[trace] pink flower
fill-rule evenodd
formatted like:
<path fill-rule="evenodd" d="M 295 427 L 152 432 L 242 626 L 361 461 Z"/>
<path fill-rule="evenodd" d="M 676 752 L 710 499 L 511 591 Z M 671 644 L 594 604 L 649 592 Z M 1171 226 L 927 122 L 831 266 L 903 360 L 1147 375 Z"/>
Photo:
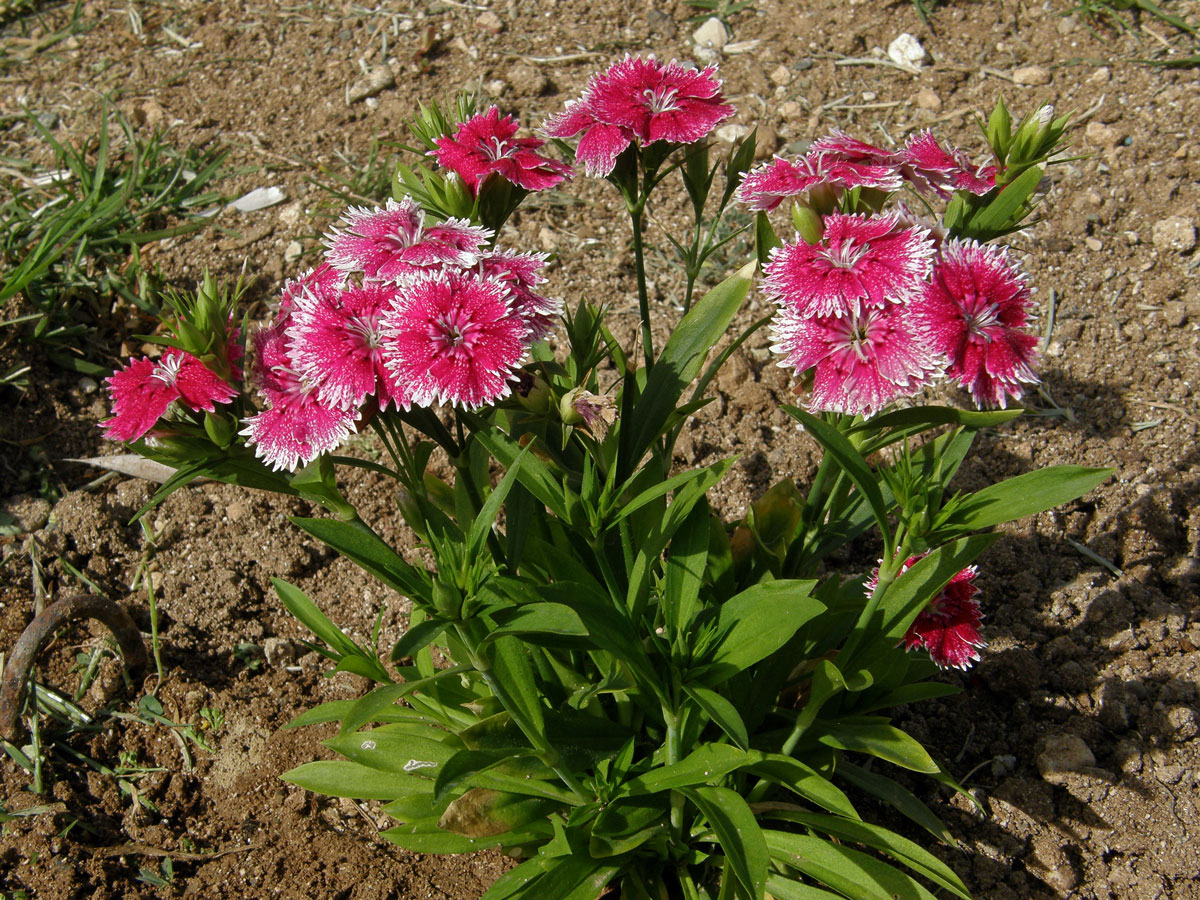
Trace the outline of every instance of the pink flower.
<path fill-rule="evenodd" d="M 522 254 L 510 251 L 497 251 L 483 258 L 478 267 L 481 274 L 488 278 L 500 281 L 510 288 L 510 301 L 513 311 L 523 319 L 530 328 L 530 342 L 541 340 L 552 331 L 562 313 L 562 301 L 543 297 L 533 289 L 547 281 L 540 271 L 546 266 L 547 255 L 539 253 Z"/>
<path fill-rule="evenodd" d="M 353 432 L 358 413 L 325 403 L 320 399 L 314 386 L 295 372 L 288 356 L 284 329 L 288 318 L 282 315 L 270 326 L 255 333 L 252 338 L 255 355 L 253 373 L 255 384 L 268 405 L 266 409 L 246 419 L 241 433 L 255 449 L 255 454 L 276 469 L 293 470 L 334 449 Z"/>
<path fill-rule="evenodd" d="M 133 441 L 145 435 L 166 412 L 171 403 L 178 400 L 193 411 L 214 412 L 216 403 L 230 403 L 237 395 L 237 391 L 205 366 L 197 357 L 175 348 L 168 348 L 157 363 L 147 357 L 129 362 L 127 367 L 116 372 L 106 380 L 112 403 L 113 417 L 102 423 L 106 438 L 121 441 Z"/>
<path fill-rule="evenodd" d="M 327 261 L 336 269 L 347 272 L 361 271 L 367 278 L 388 281 L 420 267 L 444 265 L 473 266 L 482 254 L 482 247 L 493 235 L 489 229 L 470 225 L 467 221 L 451 218 L 439 224 L 426 226 L 425 213 L 412 198 L 406 196 L 400 203 L 388 198 L 385 208 L 351 207 L 343 218 L 347 228 L 333 230 L 326 237 L 328 242 Z"/>
<path fill-rule="evenodd" d="M 884 166 L 895 169 L 896 159 L 895 154 L 855 138 L 840 129 L 834 129 L 830 134 L 813 141 L 809 153 L 830 154 L 844 161 L 879 166 Z"/>
<path fill-rule="evenodd" d="M 734 114 L 733 107 L 724 102 L 714 66 L 699 71 L 686 68 L 674 60 L 664 66 L 652 57 L 627 57 L 591 79 L 583 96 L 544 124 L 543 131 L 549 137 L 567 138 L 583 132 L 576 154 L 590 175 L 609 175 L 619 154 L 633 142 L 643 146 L 655 142 L 692 143 L 706 136 L 719 124 Z"/>
<path fill-rule="evenodd" d="M 382 282 L 367 282 L 361 287 L 350 285 L 342 289 L 313 286 L 296 299 L 286 331 L 291 362 L 296 374 L 315 387 L 322 403 L 347 409 L 357 408 L 369 396 L 377 396 L 379 408 L 385 410 L 393 403 L 407 407 L 411 405 L 407 393 L 384 365 L 382 347 L 382 316 L 395 297 L 396 287 Z"/>
<path fill-rule="evenodd" d="M 752 210 L 769 211 L 775 209 L 782 201 L 825 185 L 835 191 L 864 187 L 888 191 L 898 190 L 903 184 L 895 166 L 878 165 L 840 159 L 832 152 L 811 152 L 804 157 L 788 160 L 778 157 L 746 174 L 738 190 L 737 199 Z"/>
<path fill-rule="evenodd" d="M 1027 284 L 1009 261 L 1004 250 L 970 241 L 949 240 L 944 244 L 933 270 L 932 280 L 911 306 L 913 321 L 929 341 L 932 350 L 950 360 L 945 374 L 971 393 L 978 406 L 1005 407 L 1009 398 L 1018 399 L 1023 395 L 1023 385 L 1039 381 L 1032 368 L 1036 360 L 1037 337 L 1027 332 L 1033 303 Z"/>
<path fill-rule="evenodd" d="M 977 195 L 985 194 L 994 187 L 996 170 L 995 166 L 974 167 L 960 149 L 949 152 L 942 147 L 927 129 L 910 138 L 899 156 L 904 176 L 919 192 L 931 192 L 946 198 L 953 190 L 964 190 Z"/>
<path fill-rule="evenodd" d="M 986 646 L 979 633 L 983 615 L 976 595 L 980 592 L 974 583 L 977 573 L 976 566 L 969 566 L 955 575 L 918 615 L 902 639 L 907 651 L 925 647 L 936 665 L 943 669 L 951 667 L 966 670 L 972 661 L 980 660 L 978 649 Z M 873 593 L 877 586 L 879 571 L 877 567 L 865 584 L 868 593 Z M 901 574 L 909 569 L 927 554 L 909 557 L 901 569 Z"/>
<path fill-rule="evenodd" d="M 439 149 L 429 152 L 441 165 L 457 173 L 474 197 L 488 176 L 495 173 L 527 191 L 541 191 L 555 186 L 571 175 L 571 166 L 534 152 L 545 144 L 539 138 L 515 138 L 519 126 L 511 116 L 500 117 L 498 107 L 492 106 L 487 112 L 476 115 L 461 125 L 453 136 L 442 136 L 436 141 Z"/>
<path fill-rule="evenodd" d="M 307 290 L 337 290 L 344 286 L 347 274 L 332 267 L 328 262 L 324 262 L 296 278 L 286 280 L 279 301 L 279 313 L 289 314 L 295 300 Z"/>
<path fill-rule="evenodd" d="M 399 383 L 405 385 L 415 405 L 426 406 L 441 403 L 473 408 L 494 402 L 508 395 L 517 367 L 529 348 L 529 326 L 511 307 L 508 285 L 473 273 L 448 271 L 420 272 L 402 279 L 391 309 L 384 315 L 384 347 L 386 363 Z"/>
<path fill-rule="evenodd" d="M 823 238 L 815 245 L 800 239 L 775 249 L 765 270 L 764 290 L 767 295 L 799 317 L 820 316 L 842 316 L 859 313 L 863 308 L 904 302 L 919 292 L 922 280 L 929 274 L 932 245 L 925 230 L 917 227 L 901 227 L 895 214 L 867 216 L 833 213 L 825 217 Z"/>
<path fill-rule="evenodd" d="M 809 404 L 812 409 L 870 416 L 895 399 L 913 394 L 929 382 L 937 367 L 935 361 L 908 321 L 905 306 L 890 305 L 840 316 L 803 316 L 784 305 L 773 322 L 774 351 L 786 355 L 780 366 L 791 366 L 799 374 L 816 367 Z"/>

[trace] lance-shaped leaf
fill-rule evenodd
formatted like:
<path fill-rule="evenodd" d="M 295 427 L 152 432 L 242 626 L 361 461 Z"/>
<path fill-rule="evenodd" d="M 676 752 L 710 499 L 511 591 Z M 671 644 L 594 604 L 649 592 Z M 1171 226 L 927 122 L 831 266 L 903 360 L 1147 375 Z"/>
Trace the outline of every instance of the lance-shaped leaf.
<path fill-rule="evenodd" d="M 442 829 L 475 838 L 486 837 L 519 830 L 530 823 L 544 819 L 557 806 L 552 800 L 480 788 L 473 788 L 451 802 L 438 821 L 438 826 Z"/>
<path fill-rule="evenodd" d="M 740 768 L 756 761 L 759 757 L 758 753 L 741 750 L 726 744 L 703 744 L 678 763 L 655 768 L 625 783 L 620 790 L 623 796 L 634 796 L 656 793 L 688 786 L 709 784 Z"/>
<path fill-rule="evenodd" d="M 819 837 L 767 830 L 763 833 L 772 859 L 799 871 L 849 898 L 857 900 L 935 900 L 932 894 L 913 878 L 896 868 L 864 853 Z"/>
<path fill-rule="evenodd" d="M 744 897 L 748 900 L 763 900 L 770 855 L 764 833 L 746 802 L 740 795 L 731 789 L 718 787 L 686 787 L 679 790 L 698 807 L 714 831 Z"/>
<path fill-rule="evenodd" d="M 822 721 L 816 732 L 817 741 L 835 749 L 865 753 L 911 770 L 926 773 L 939 773 L 941 769 L 920 743 L 906 733 L 877 717 L 862 717 L 861 720 Z"/>
<path fill-rule="evenodd" d="M 816 581 L 790 579 L 759 583 L 736 595 L 720 607 L 717 618 L 717 631 L 719 636 L 708 661 L 712 667 L 704 674 L 704 681 L 710 687 L 735 675 L 769 656 L 789 641 L 799 628 L 825 610 L 826 606 L 810 595 Z"/>

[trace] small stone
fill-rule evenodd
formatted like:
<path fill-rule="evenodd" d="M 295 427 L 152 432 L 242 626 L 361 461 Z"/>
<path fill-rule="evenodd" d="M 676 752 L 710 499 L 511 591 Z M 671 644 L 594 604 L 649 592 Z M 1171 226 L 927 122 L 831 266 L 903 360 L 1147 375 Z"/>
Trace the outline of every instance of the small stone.
<path fill-rule="evenodd" d="M 1042 752 L 1037 756 L 1037 765 L 1043 779 L 1051 783 L 1060 783 L 1064 775 L 1095 767 L 1096 761 L 1093 753 L 1081 738 L 1072 734 L 1063 734 L 1048 739 Z"/>
<path fill-rule="evenodd" d="M 1153 227 L 1152 240 L 1156 248 L 1167 251 L 1174 251 L 1182 254 L 1192 251 L 1197 246 L 1197 227 L 1194 219 L 1177 216 L 1170 216 L 1155 223 Z"/>
<path fill-rule="evenodd" d="M 1122 137 L 1117 130 L 1110 126 L 1100 122 L 1092 121 L 1085 127 L 1085 136 L 1088 142 L 1094 146 L 1104 148 L 1113 148 L 1121 141 Z"/>
<path fill-rule="evenodd" d="M 888 57 L 894 62 L 900 65 L 910 67 L 919 67 L 926 56 L 926 51 L 916 37 L 906 32 L 899 35 L 889 43 L 887 50 Z"/>
<path fill-rule="evenodd" d="M 861 96 L 864 102 L 872 102 L 878 99 L 878 95 L 875 91 L 864 91 Z"/>
<path fill-rule="evenodd" d="M 484 89 L 488 96 L 495 98 L 502 96 L 508 86 L 507 82 L 502 79 L 493 79 L 484 83 Z"/>
<path fill-rule="evenodd" d="M 1051 71 L 1043 66 L 1026 66 L 1015 69 L 1012 73 L 1014 83 L 1021 86 L 1043 86 L 1049 84 L 1051 80 Z"/>
<path fill-rule="evenodd" d="M 1109 67 L 1105 66 L 1101 66 L 1094 71 L 1088 79 L 1089 82 L 1098 84 L 1107 83 L 1110 79 L 1111 75 Z"/>
<path fill-rule="evenodd" d="M 290 263 L 299 259 L 303 252 L 303 247 L 299 241 L 293 240 L 288 243 L 284 251 L 284 261 Z"/>
<path fill-rule="evenodd" d="M 231 521 L 238 521 L 250 514 L 251 510 L 250 504 L 243 500 L 237 500 L 227 506 L 226 511 L 226 517 Z"/>
<path fill-rule="evenodd" d="M 719 52 L 723 49 L 728 42 L 728 36 L 725 26 L 718 17 L 710 17 L 701 24 L 694 32 L 692 36 L 693 42 L 698 48 L 705 48 Z"/>
<path fill-rule="evenodd" d="M 778 106 L 778 113 L 781 118 L 786 119 L 794 119 L 800 116 L 803 111 L 801 104 L 796 101 L 786 101 Z"/>
<path fill-rule="evenodd" d="M 549 252 L 553 252 L 557 250 L 559 246 L 559 238 L 556 232 L 546 226 L 542 226 L 539 231 L 538 236 L 538 240 L 542 250 Z"/>
<path fill-rule="evenodd" d="M 25 494 L 12 497 L 0 503 L 0 512 L 12 518 L 12 525 L 19 529 L 20 533 L 34 532 L 43 529 L 49 521 L 52 510 L 52 505 L 48 500 L 29 494 Z"/>
<path fill-rule="evenodd" d="M 744 137 L 749 133 L 750 129 L 748 126 L 740 124 L 729 124 L 717 128 L 714 133 L 717 139 L 723 142 L 732 144 Z"/>
<path fill-rule="evenodd" d="M 1186 324 L 1188 317 L 1187 307 L 1183 302 L 1177 301 L 1172 301 L 1165 304 L 1163 312 L 1163 320 L 1169 327 L 1178 328 Z"/>
<path fill-rule="evenodd" d="M 98 382 L 89 376 L 83 376 L 77 381 L 77 386 L 83 394 L 88 395 L 95 393 L 98 389 Z"/>
<path fill-rule="evenodd" d="M 289 665 L 295 662 L 297 658 L 297 649 L 295 644 L 288 640 L 276 637 L 268 637 L 263 644 L 263 653 L 268 664 L 275 666 L 282 666 Z"/>
<path fill-rule="evenodd" d="M 935 111 L 940 109 L 942 105 L 941 99 L 935 92 L 928 88 L 922 88 L 916 93 L 915 102 L 918 108 L 931 111 Z"/>
<path fill-rule="evenodd" d="M 504 30 L 504 24 L 498 15 L 493 11 L 488 10 L 482 13 L 476 20 L 476 25 L 481 29 L 493 35 L 498 34 Z"/>
<path fill-rule="evenodd" d="M 348 87 L 346 93 L 346 103 L 350 105 L 375 96 L 384 91 L 395 86 L 396 82 L 395 74 L 390 66 L 383 65 L 372 68 L 363 79 L 357 81 Z"/>
<path fill-rule="evenodd" d="M 760 125 L 757 130 L 756 146 L 754 157 L 755 161 L 765 161 L 773 156 L 778 145 L 778 137 L 776 129 L 770 125 Z"/>
<path fill-rule="evenodd" d="M 413 19 L 406 18 L 401 18 L 396 26 L 397 31 L 400 33 L 406 33 L 411 31 L 417 26 Z"/>
<path fill-rule="evenodd" d="M 783 86 L 790 84 L 794 77 L 790 69 L 785 64 L 781 64 L 773 70 L 769 76 L 771 81 L 776 85 Z"/>
<path fill-rule="evenodd" d="M 550 86 L 550 79 L 541 71 L 526 63 L 519 63 L 511 68 L 508 73 L 508 81 L 518 95 L 528 97 L 538 97 L 547 91 Z"/>
<path fill-rule="evenodd" d="M 1087 237 L 1084 242 L 1086 247 L 1093 252 L 1097 252 L 1101 250 L 1103 246 L 1102 242 L 1098 239 L 1093 237 Z"/>

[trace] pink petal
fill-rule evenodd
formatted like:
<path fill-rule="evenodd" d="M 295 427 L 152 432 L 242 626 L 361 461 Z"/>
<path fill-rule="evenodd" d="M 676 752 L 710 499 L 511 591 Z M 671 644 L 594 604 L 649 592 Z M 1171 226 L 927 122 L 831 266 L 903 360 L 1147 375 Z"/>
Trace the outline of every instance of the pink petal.
<path fill-rule="evenodd" d="M 179 394 L 175 386 L 155 377 L 156 363 L 147 357 L 137 360 L 131 360 L 127 367 L 117 371 L 106 380 L 112 403 L 113 417 L 102 423 L 106 438 L 119 441 L 134 441 L 151 430 Z"/>
<path fill-rule="evenodd" d="M 272 406 L 246 420 L 242 433 L 254 447 L 256 455 L 278 470 L 293 470 L 334 449 L 354 431 L 354 423 L 359 413 L 321 404 L 312 392 L 297 391 L 274 397 Z"/>
<path fill-rule="evenodd" d="M 576 160 L 583 162 L 586 172 L 593 176 L 606 176 L 612 172 L 617 158 L 633 141 L 633 133 L 627 128 L 615 125 L 597 124 L 588 129 L 579 142 L 576 152 Z"/>

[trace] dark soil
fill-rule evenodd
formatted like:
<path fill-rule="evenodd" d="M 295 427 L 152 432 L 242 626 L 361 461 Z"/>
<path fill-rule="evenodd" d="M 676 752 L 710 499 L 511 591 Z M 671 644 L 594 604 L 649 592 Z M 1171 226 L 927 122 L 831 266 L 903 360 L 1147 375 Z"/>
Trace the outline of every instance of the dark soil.
<path fill-rule="evenodd" d="M 910 3 L 762 0 L 736 18 L 720 71 L 743 124 L 758 123 L 768 154 L 838 126 L 883 145 L 923 126 L 973 150 L 981 145 L 972 116 L 1003 94 L 1017 113 L 1047 101 L 1079 115 L 1072 144 L 1082 157 L 1051 169 L 1044 221 L 1013 241 L 1046 312 L 1053 292 L 1057 316 L 1044 359 L 1041 412 L 982 439 L 960 479 L 970 488 L 1054 462 L 1117 467 L 1114 479 L 1081 501 L 1012 526 L 981 564 L 989 646 L 955 698 L 915 705 L 899 721 L 965 782 L 986 811 L 919 781 L 912 786 L 947 821 L 969 852 L 951 859 L 979 900 L 1200 898 L 1200 707 L 1197 700 L 1200 563 L 1200 406 L 1200 257 L 1195 248 L 1200 189 L 1200 100 L 1195 70 L 1149 67 L 1138 60 L 1167 57 L 1173 29 L 1150 17 L 1121 32 L 1068 14 L 1071 0 L 948 2 L 925 27 Z M 299 505 L 214 483 L 181 490 L 152 515 L 155 549 L 129 521 L 153 487 L 127 478 L 92 484 L 99 472 L 64 460 L 106 453 L 94 424 L 107 413 L 97 382 L 50 366 L 9 332 L 0 337 L 0 370 L 32 352 L 29 389 L 0 388 L 6 508 L 28 527 L 4 542 L 0 581 L 0 649 L 9 647 L 33 615 L 39 583 L 50 599 L 81 590 L 69 566 L 130 607 L 148 632 L 146 593 L 128 591 L 144 558 L 159 598 L 164 675 L 122 695 L 116 671 L 105 672 L 83 703 L 130 712 L 146 688 L 155 690 L 168 719 L 205 737 L 211 753 L 164 726 L 117 718 L 105 732 L 62 742 L 111 769 L 120 758 L 157 771 L 122 779 L 154 812 L 107 776 L 58 752 L 39 797 L 22 769 L 4 762 L 2 807 L 11 813 L 46 804 L 51 810 L 7 822 L 0 837 L 0 892 L 43 898 L 476 898 L 508 864 L 499 854 L 440 859 L 402 853 L 376 837 L 381 818 L 372 806 L 315 797 L 279 781 L 280 772 L 322 754 L 319 729 L 280 730 L 293 716 L 327 698 L 356 696 L 364 684 L 348 674 L 331 678 L 269 589 L 271 576 L 294 581 L 350 632 L 367 636 L 381 607 L 383 646 L 404 630 L 405 603 L 288 525 Z M 184 287 L 206 269 L 232 277 L 247 259 L 251 300 L 265 305 L 283 279 L 313 264 L 329 196 L 309 182 L 366 162 L 372 138 L 396 139 L 417 105 L 471 86 L 533 126 L 580 91 L 589 74 L 626 52 L 695 58 L 685 3 L 623 5 L 614 0 L 347 5 L 222 3 L 118 4 L 95 0 L 81 7 L 82 32 L 47 47 L 42 40 L 70 20 L 70 8 L 44 10 L 4 26 L 0 76 L 0 155 L 51 161 L 20 113 L 48 113 L 60 141 L 89 133 L 107 94 L 140 129 L 167 128 L 176 144 L 230 146 L 231 192 L 279 184 L 287 201 L 256 213 L 222 212 L 218 231 L 149 247 L 143 258 Z M 769 362 L 766 335 L 734 357 L 717 384 L 718 398 L 678 443 L 681 464 L 742 454 L 713 501 L 729 517 L 781 477 L 810 478 L 815 449 L 777 408 L 792 397 L 789 375 Z M 628 237 L 606 186 L 581 177 L 559 198 L 520 213 L 503 244 L 560 252 L 551 286 L 571 304 L 581 295 L 608 301 L 626 328 L 637 318 L 631 272 L 620 267 Z M 401 547 L 410 544 L 386 486 L 359 475 L 348 487 L 368 518 Z M 73 656 L 103 638 L 81 628 L 43 655 L 43 680 L 71 692 Z M 873 62 L 901 31 L 916 35 L 930 55 L 918 76 Z M 393 68 L 397 86 L 349 106 L 345 89 L 376 64 Z M 679 301 L 665 255 L 652 254 L 652 275 L 667 309 Z M 121 308 L 116 329 L 141 334 L 148 323 Z M 224 724 L 205 730 L 201 708 L 220 710 Z M 1196 2 L 1171 4 L 1171 10 L 1196 22 Z M 66 490 L 52 509 L 39 492 Z"/>

